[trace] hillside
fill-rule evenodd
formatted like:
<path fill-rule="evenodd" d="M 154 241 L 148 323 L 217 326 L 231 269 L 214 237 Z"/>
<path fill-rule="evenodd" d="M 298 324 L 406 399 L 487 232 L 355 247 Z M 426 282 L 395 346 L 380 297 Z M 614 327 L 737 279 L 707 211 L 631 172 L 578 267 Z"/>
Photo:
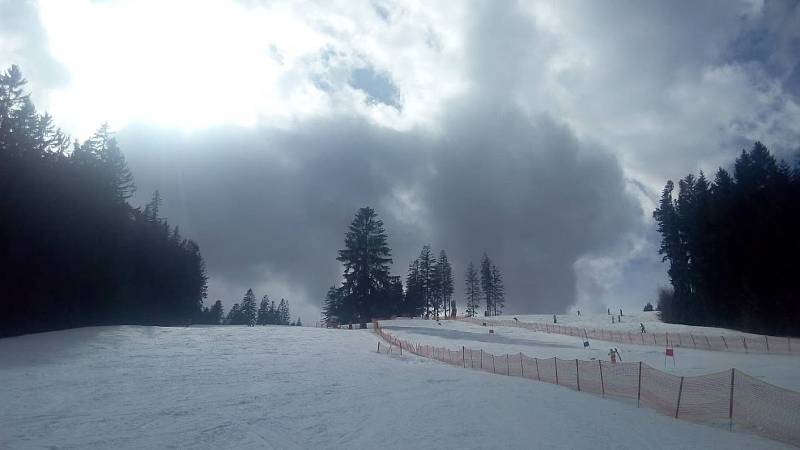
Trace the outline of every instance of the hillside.
<path fill-rule="evenodd" d="M 122 326 L 85 328 L 0 339 L 0 448 L 66 447 L 71 448 L 394 448 L 722 448 L 781 448 L 781 444 L 746 434 L 679 421 L 649 411 L 571 391 L 554 385 L 469 371 L 413 356 L 402 357 L 375 353 L 378 338 L 369 330 L 337 330 L 291 327 L 207 327 L 171 328 Z M 436 322 L 428 321 L 429 327 L 418 332 L 432 338 Z"/>

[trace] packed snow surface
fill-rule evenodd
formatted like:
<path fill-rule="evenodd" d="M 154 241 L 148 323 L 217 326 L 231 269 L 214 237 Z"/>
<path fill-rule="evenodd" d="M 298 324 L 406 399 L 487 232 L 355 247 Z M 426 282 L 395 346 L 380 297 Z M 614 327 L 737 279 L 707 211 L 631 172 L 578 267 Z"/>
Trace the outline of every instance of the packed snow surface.
<path fill-rule="evenodd" d="M 623 310 L 622 321 L 618 323 L 620 309 L 610 309 L 611 315 L 604 313 L 582 313 L 580 317 L 575 313 L 555 315 L 559 325 L 601 330 L 599 329 L 636 333 L 640 333 L 640 324 L 644 324 L 647 332 L 654 333 L 673 333 L 692 334 L 696 336 L 741 336 L 756 337 L 757 335 L 730 329 L 665 323 L 660 320 L 656 311 L 649 312 L 633 311 L 627 312 Z M 519 321 L 553 324 L 553 313 L 544 315 L 504 315 L 493 317 L 499 320 L 512 320 L 516 317 Z M 612 314 L 614 319 L 612 324 Z"/>
<path fill-rule="evenodd" d="M 413 356 L 397 356 L 375 353 L 378 338 L 369 330 L 333 330 L 293 327 L 207 327 L 173 328 L 120 326 L 87 328 L 0 339 L 0 448 L 272 448 L 276 449 L 315 448 L 454 448 L 458 449 L 523 448 L 703 448 L 783 448 L 783 444 L 748 434 L 676 420 L 620 402 L 607 400 L 545 383 L 472 371 Z M 429 320 L 427 333 L 419 325 L 417 336 L 455 343 L 451 336 L 438 336 L 439 325 Z M 554 342 L 540 347 L 560 356 L 570 345 Z M 466 324 L 446 323 L 451 333 L 469 333 L 459 328 Z M 492 338 L 522 339 L 502 334 Z"/>
<path fill-rule="evenodd" d="M 383 328 L 399 338 L 423 344 L 459 349 L 463 346 L 474 349 L 480 349 L 498 355 L 523 353 L 531 357 L 591 360 L 598 359 L 609 360 L 609 348 L 617 348 L 623 361 L 643 362 L 657 369 L 678 375 L 691 376 L 713 373 L 735 368 L 771 384 L 800 392 L 800 355 L 711 351 L 682 348 L 674 348 L 675 359 L 665 359 L 665 347 L 589 340 L 590 346 L 586 349 L 581 338 L 571 336 L 534 331 L 520 327 L 508 326 L 491 327 L 464 321 L 457 321 L 411 320 L 382 321 Z"/>

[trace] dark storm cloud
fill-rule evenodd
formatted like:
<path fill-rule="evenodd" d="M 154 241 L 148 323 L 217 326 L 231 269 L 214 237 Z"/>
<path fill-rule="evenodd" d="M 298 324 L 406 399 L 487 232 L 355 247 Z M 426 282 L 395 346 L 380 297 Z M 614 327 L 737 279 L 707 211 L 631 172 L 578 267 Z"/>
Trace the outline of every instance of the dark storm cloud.
<path fill-rule="evenodd" d="M 516 311 L 562 311 L 576 300 L 574 263 L 580 256 L 611 251 L 627 233 L 639 231 L 641 210 L 636 200 L 626 192 L 623 173 L 616 159 L 603 149 L 579 142 L 569 129 L 546 116 L 529 119 L 512 107 L 502 108 L 496 105 L 484 114 L 467 114 L 454 120 L 448 142 L 437 155 L 436 172 L 426 189 L 431 219 L 435 225 L 436 241 L 450 250 L 463 267 L 468 260 L 477 261 L 485 250 L 504 271 L 510 308 Z"/>
<path fill-rule="evenodd" d="M 212 294 L 216 276 L 225 284 L 242 287 L 230 293 L 224 293 L 227 300 L 236 299 L 247 286 L 283 278 L 314 300 L 321 299 L 327 286 L 337 282 L 339 274 L 336 251 L 341 247 L 345 230 L 357 208 L 368 204 L 378 208 L 392 233 L 392 244 L 399 249 L 411 247 L 421 240 L 413 226 L 402 228 L 394 223 L 383 205 L 391 204 L 394 189 L 400 189 L 410 180 L 415 180 L 418 138 L 367 125 L 359 121 L 338 120 L 323 122 L 307 122 L 295 132 L 272 130 L 260 132 L 237 129 L 213 130 L 188 137 L 175 133 L 150 129 L 127 129 L 119 135 L 140 188 L 136 201 L 143 203 L 154 189 L 159 189 L 165 199 L 164 214 L 186 234 L 199 241 L 212 277 Z"/>
<path fill-rule="evenodd" d="M 211 274 L 243 288 L 264 278 L 284 278 L 305 290 L 310 300 L 320 300 L 327 286 L 337 282 L 340 268 L 334 257 L 342 244 L 343 234 L 356 209 L 366 204 L 376 207 L 386 223 L 395 256 L 395 271 L 401 273 L 423 244 L 430 243 L 451 253 L 459 277 L 469 259 L 476 261 L 485 250 L 505 272 L 511 311 L 561 311 L 575 301 L 574 261 L 583 254 L 606 249 L 635 228 L 639 211 L 634 199 L 625 193 L 620 165 L 606 151 L 582 145 L 568 130 L 545 116 L 531 121 L 512 109 L 494 118 L 469 114 L 454 120 L 441 138 L 393 132 L 360 122 L 332 121 L 309 123 L 298 131 L 244 132 L 240 130 L 219 130 L 187 138 L 145 130 L 129 129 L 119 135 L 141 188 L 137 199 L 142 202 L 157 187 L 166 199 L 164 214 L 200 244 Z M 395 197 L 402 192 L 416 192 L 423 211 L 419 223 L 403 220 L 408 211 Z"/>
<path fill-rule="evenodd" d="M 793 0 L 767 0 L 759 14 L 746 20 L 743 28 L 738 36 L 731 44 L 729 50 L 729 56 L 732 60 L 744 63 L 756 65 L 771 78 L 779 80 L 786 91 L 800 97 L 800 2 Z"/>
<path fill-rule="evenodd" d="M 531 23 L 513 10 L 488 10 L 476 15 L 471 74 L 479 87 L 447 105 L 442 131 L 432 134 L 421 131 L 395 132 L 360 120 L 338 118 L 304 122 L 290 130 L 213 130 L 188 137 L 146 129 L 127 129 L 120 136 L 139 184 L 141 200 L 157 187 L 166 198 L 165 214 L 199 242 L 212 276 L 212 293 L 216 277 L 240 288 L 226 298 L 230 301 L 257 279 L 283 279 L 305 291 L 307 301 L 318 304 L 328 286 L 338 281 L 341 269 L 334 259 L 355 209 L 365 205 L 374 206 L 385 221 L 395 259 L 395 273 L 403 274 L 424 243 L 448 251 L 455 266 L 457 298 L 461 298 L 461 276 L 469 260 L 478 263 L 483 252 L 488 252 L 505 273 L 509 311 L 563 311 L 576 301 L 575 261 L 582 256 L 612 250 L 628 233 L 639 232 L 641 211 L 636 200 L 625 191 L 624 177 L 618 161 L 604 148 L 578 140 L 569 128 L 546 115 L 527 116 L 511 101 L 516 86 L 525 81 L 526 68 L 518 65 L 531 41 L 547 47 Z M 371 75 L 357 85 L 375 95 L 394 86 Z M 488 28 L 496 26 L 504 32 L 490 33 Z"/>

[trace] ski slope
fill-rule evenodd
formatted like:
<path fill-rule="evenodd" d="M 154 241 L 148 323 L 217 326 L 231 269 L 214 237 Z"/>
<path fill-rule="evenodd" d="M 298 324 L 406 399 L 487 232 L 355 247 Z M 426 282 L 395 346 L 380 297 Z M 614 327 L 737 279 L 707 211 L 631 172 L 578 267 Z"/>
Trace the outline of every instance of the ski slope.
<path fill-rule="evenodd" d="M 699 448 L 786 448 L 783 444 L 747 434 L 672 419 L 655 413 L 544 383 L 471 371 L 408 355 L 401 357 L 375 353 L 377 338 L 370 330 L 335 330 L 295 327 L 207 327 L 173 328 L 120 326 L 87 328 L 0 339 L 0 448 L 263 448 L 286 449 L 315 448 L 447 448 L 470 449 L 513 448 Z M 436 336 L 439 327 L 431 320 L 426 328 L 418 325 L 416 335 L 455 342 L 450 337 Z M 568 349 L 564 343 L 552 342 L 551 353 Z M 467 326 L 452 321 L 447 326 Z"/>
<path fill-rule="evenodd" d="M 728 352 L 675 348 L 675 362 L 668 360 L 665 367 L 664 347 L 590 340 L 590 347 L 584 348 L 582 339 L 572 336 L 533 331 L 528 329 L 510 326 L 486 327 L 470 322 L 452 320 L 442 321 L 415 319 L 399 319 L 381 322 L 384 329 L 400 339 L 457 350 L 463 346 L 475 349 L 482 349 L 494 354 L 515 354 L 521 352 L 531 357 L 591 360 L 596 359 L 609 360 L 608 352 L 611 347 L 618 348 L 623 361 L 642 361 L 655 368 L 678 375 L 690 376 L 701 375 L 736 368 L 769 383 L 800 392 L 800 355 Z M 489 334 L 489 329 L 493 329 L 495 333 Z M 521 321 L 525 316 L 517 316 Z M 664 329 L 669 324 L 661 324 Z"/>
<path fill-rule="evenodd" d="M 696 336 L 736 336 L 759 337 L 761 336 L 730 329 L 665 323 L 660 320 L 656 311 L 649 312 L 633 311 L 627 312 L 623 310 L 622 322 L 617 322 L 619 310 L 610 309 L 616 322 L 612 323 L 612 316 L 605 313 L 582 313 L 580 317 L 576 313 L 562 314 L 556 315 L 559 325 L 571 326 L 580 328 L 612 330 L 620 332 L 630 332 L 636 334 L 640 333 L 640 324 L 644 324 L 647 332 L 652 333 L 675 333 L 692 334 Z M 546 315 L 507 315 L 495 316 L 500 320 L 512 320 L 515 316 L 519 321 L 553 324 L 553 314 Z"/>

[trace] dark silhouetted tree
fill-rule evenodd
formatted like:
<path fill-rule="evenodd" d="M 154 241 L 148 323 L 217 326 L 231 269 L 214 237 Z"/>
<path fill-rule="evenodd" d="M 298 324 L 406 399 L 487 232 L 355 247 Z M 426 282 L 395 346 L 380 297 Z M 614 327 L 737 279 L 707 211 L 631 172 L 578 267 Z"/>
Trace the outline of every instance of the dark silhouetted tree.
<path fill-rule="evenodd" d="M 262 298 L 257 313 L 256 323 L 259 325 L 265 325 L 269 324 L 269 312 L 270 302 L 268 297 L 269 296 L 265 294 Z"/>
<path fill-rule="evenodd" d="M 219 325 L 222 323 L 224 313 L 222 304 L 220 300 L 216 300 L 210 309 L 209 316 L 210 319 L 208 324 Z"/>
<path fill-rule="evenodd" d="M 337 260 L 343 264 L 344 268 L 342 288 L 344 292 L 342 300 L 343 306 L 340 311 L 340 319 L 351 322 L 365 323 L 374 317 L 373 312 L 376 305 L 380 305 L 390 283 L 389 266 L 392 262 L 390 249 L 387 244 L 387 236 L 383 227 L 383 223 L 372 208 L 364 207 L 357 212 L 346 234 L 344 249 L 340 250 Z"/>
<path fill-rule="evenodd" d="M 490 316 L 492 315 L 496 315 L 496 309 L 494 303 L 495 298 L 494 296 L 495 290 L 493 285 L 494 281 L 492 270 L 492 265 L 491 261 L 486 253 L 484 253 L 481 263 L 481 286 L 483 293 L 486 307 L 485 314 Z"/>
<path fill-rule="evenodd" d="M 0 273 L 0 336 L 82 326 L 117 324 L 184 324 L 194 321 L 207 322 L 212 309 L 203 307 L 207 284 L 206 269 L 197 244 L 180 236 L 180 232 L 159 215 L 158 208 L 135 208 L 127 203 L 134 190 L 133 178 L 122 152 L 108 127 L 104 125 L 87 142 L 70 144 L 70 139 L 54 126 L 51 116 L 38 114 L 24 89 L 25 81 L 17 66 L 0 73 L 0 193 L 0 264 L 4 269 Z"/>
<path fill-rule="evenodd" d="M 679 192 L 676 200 L 672 195 L 674 184 L 668 181 L 659 204 L 653 215 L 662 238 L 659 252 L 669 264 L 668 272 L 673 290 L 659 292 L 658 309 L 664 321 L 699 325 L 732 327 L 754 332 L 792 334 L 800 333 L 800 304 L 795 280 L 797 255 L 800 251 L 800 172 L 783 161 L 777 161 L 762 143 L 756 142 L 750 151 L 743 150 L 734 163 L 733 177 L 721 167 L 716 173 L 713 182 L 709 183 L 702 171 L 697 179 L 691 174 L 678 182 Z"/>
<path fill-rule="evenodd" d="M 493 303 L 492 301 L 493 309 L 493 315 L 498 315 L 501 313 L 504 306 L 505 298 L 505 292 L 502 274 L 496 266 L 492 264 L 491 278 L 492 276 L 492 293 Z"/>
<path fill-rule="evenodd" d="M 255 296 L 252 289 L 248 289 L 240 305 L 240 311 L 242 324 L 250 326 L 254 326 L 256 324 L 257 312 L 256 301 Z"/>
<path fill-rule="evenodd" d="M 469 317 L 474 317 L 477 313 L 477 311 L 480 307 L 480 299 L 481 295 L 480 288 L 480 282 L 478 274 L 472 262 L 470 262 L 467 269 L 465 277 L 465 291 L 466 315 Z"/>

